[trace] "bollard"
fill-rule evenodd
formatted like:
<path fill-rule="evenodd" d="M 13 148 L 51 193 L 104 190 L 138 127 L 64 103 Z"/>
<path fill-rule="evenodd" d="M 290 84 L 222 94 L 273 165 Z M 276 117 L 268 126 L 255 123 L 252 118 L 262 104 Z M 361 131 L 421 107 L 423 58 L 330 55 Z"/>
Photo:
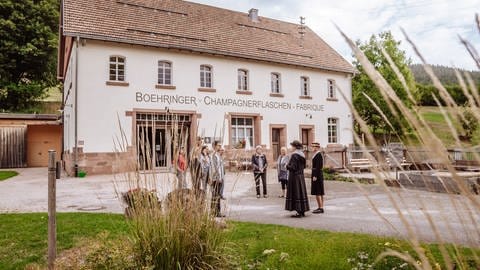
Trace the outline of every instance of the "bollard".
<path fill-rule="evenodd" d="M 48 269 L 51 270 L 55 269 L 56 249 L 56 171 L 55 156 L 56 152 L 53 150 L 49 150 L 48 153 L 49 158 L 48 161 Z"/>

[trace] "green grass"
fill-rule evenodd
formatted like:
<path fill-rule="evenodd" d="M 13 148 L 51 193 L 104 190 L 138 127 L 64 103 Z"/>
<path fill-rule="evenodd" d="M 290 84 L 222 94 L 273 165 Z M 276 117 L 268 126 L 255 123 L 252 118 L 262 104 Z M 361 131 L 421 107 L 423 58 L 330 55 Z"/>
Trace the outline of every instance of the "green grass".
<path fill-rule="evenodd" d="M 0 171 L 0 181 L 5 180 L 7 179 L 15 176 L 18 175 L 18 172 L 14 171 Z"/>
<path fill-rule="evenodd" d="M 270 225 L 242 222 L 230 222 L 227 232 L 231 245 L 231 251 L 242 269 L 352 269 L 352 264 L 348 262 L 349 258 L 358 258 L 357 252 L 367 252 L 370 262 L 386 248 L 385 243 L 391 243 L 390 247 L 395 246 L 401 250 L 410 250 L 404 242 L 390 238 L 350 233 L 341 233 L 301 229 L 275 225 Z M 36 263 L 44 266 L 46 261 L 47 241 L 47 214 L 0 214 L 0 269 L 23 269 L 27 264 Z M 108 214 L 58 213 L 57 226 L 58 254 L 62 251 L 76 246 L 84 239 L 94 239 L 100 232 L 108 231 L 111 238 L 127 234 L 128 226 L 122 215 Z M 390 258 L 377 264 L 375 269 L 389 269 L 402 263 L 397 259 Z M 437 248 L 433 245 L 432 256 L 436 258 L 441 258 Z M 269 248 L 275 250 L 272 254 L 266 255 L 262 253 Z M 470 251 L 465 249 L 466 254 Z"/>
<path fill-rule="evenodd" d="M 48 216 L 44 213 L 32 213 L 28 214 L 0 214 L 0 269 L 22 269 L 30 263 L 45 264 L 47 251 L 47 230 Z M 57 245 L 59 251 L 71 248 L 82 238 L 92 238 L 104 231 L 109 231 L 113 236 L 127 232 L 127 225 L 122 215 L 108 214 L 66 213 L 59 213 L 57 216 Z"/>

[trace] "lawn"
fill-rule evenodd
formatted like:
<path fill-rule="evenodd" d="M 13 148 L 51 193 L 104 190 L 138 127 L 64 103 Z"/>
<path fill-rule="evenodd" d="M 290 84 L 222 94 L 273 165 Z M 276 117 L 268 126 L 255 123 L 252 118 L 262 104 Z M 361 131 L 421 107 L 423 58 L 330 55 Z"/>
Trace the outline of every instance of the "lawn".
<path fill-rule="evenodd" d="M 368 253 L 368 258 L 363 262 L 372 262 L 375 256 L 382 252 L 387 247 L 408 250 L 407 244 L 395 239 L 360 234 L 331 232 L 293 228 L 282 226 L 240 222 L 230 222 L 226 232 L 231 244 L 231 252 L 238 260 L 239 266 L 243 269 L 350 269 L 354 266 L 348 260 L 353 258 L 356 262 L 363 261 L 359 258 Z M 41 213 L 32 214 L 0 214 L 0 269 L 22 269 L 29 264 L 45 265 L 47 245 L 46 239 L 47 229 L 47 214 Z M 57 221 L 57 237 L 59 254 L 64 250 L 77 246 L 81 240 L 92 239 L 102 232 L 109 231 L 109 237 L 113 238 L 128 233 L 128 226 L 122 215 L 111 214 L 59 213 Z M 390 269 L 403 263 L 397 259 L 390 258 L 379 263 L 375 269 Z M 433 256 L 439 258 L 438 253 L 433 245 Z M 265 250 L 270 250 L 271 254 L 264 254 Z M 358 252 L 364 252 L 359 257 Z"/>
<path fill-rule="evenodd" d="M 0 181 L 5 180 L 7 179 L 15 176 L 18 175 L 18 172 L 14 171 L 0 171 Z"/>

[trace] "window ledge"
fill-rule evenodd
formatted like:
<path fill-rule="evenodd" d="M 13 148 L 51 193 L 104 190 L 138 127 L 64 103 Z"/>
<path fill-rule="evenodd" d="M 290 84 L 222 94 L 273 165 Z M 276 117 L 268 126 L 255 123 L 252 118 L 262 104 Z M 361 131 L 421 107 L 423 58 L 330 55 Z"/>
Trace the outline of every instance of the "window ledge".
<path fill-rule="evenodd" d="M 130 85 L 129 84 L 128 82 L 120 81 L 106 81 L 106 85 L 113 86 L 122 86 L 126 87 Z"/>
<path fill-rule="evenodd" d="M 327 101 L 338 101 L 338 99 L 336 98 L 327 98 Z"/>
<path fill-rule="evenodd" d="M 236 94 L 248 95 L 252 95 L 252 91 L 244 90 L 238 90 L 237 89 Z"/>
<path fill-rule="evenodd" d="M 312 99 L 312 97 L 310 96 L 299 96 L 300 99 Z"/>
<path fill-rule="evenodd" d="M 157 89 L 173 90 L 177 89 L 176 88 L 176 86 L 172 85 L 166 85 L 156 84 L 155 87 Z"/>
<path fill-rule="evenodd" d="M 284 94 L 280 93 L 270 93 L 270 97 L 284 97 Z"/>
<path fill-rule="evenodd" d="M 201 92 L 209 92 L 213 93 L 217 91 L 216 90 L 215 88 L 209 88 L 202 87 L 198 88 L 198 91 Z"/>

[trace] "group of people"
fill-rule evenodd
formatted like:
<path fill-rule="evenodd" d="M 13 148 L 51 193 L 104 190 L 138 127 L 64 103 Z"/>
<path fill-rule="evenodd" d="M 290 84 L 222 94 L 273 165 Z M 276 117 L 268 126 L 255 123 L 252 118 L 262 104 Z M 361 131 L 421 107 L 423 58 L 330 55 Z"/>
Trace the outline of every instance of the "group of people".
<path fill-rule="evenodd" d="M 281 184 L 282 194 L 278 197 L 285 198 L 285 209 L 291 211 L 296 211 L 297 213 L 291 216 L 297 218 L 304 217 L 306 212 L 310 210 L 304 174 L 304 170 L 306 166 L 306 158 L 303 150 L 303 146 L 299 141 L 295 140 L 289 145 L 293 146 L 289 155 L 286 147 L 282 147 L 277 162 L 277 170 L 278 180 Z M 196 194 L 204 199 L 208 185 L 210 185 L 212 194 L 211 209 L 214 216 L 219 217 L 224 217 L 225 215 L 221 213 L 220 200 L 225 199 L 223 195 L 225 176 L 225 171 L 224 150 L 219 142 L 213 142 L 213 151 L 211 154 L 208 146 L 198 143 L 193 154 L 191 170 L 193 189 Z M 311 188 L 311 195 L 315 195 L 318 206 L 312 213 L 324 213 L 323 204 L 323 197 L 325 193 L 323 179 L 323 159 L 320 149 L 320 144 L 314 142 L 311 146 L 314 152 L 312 159 Z M 262 146 L 257 146 L 251 160 L 255 184 L 257 198 L 268 197 L 267 188 L 267 180 L 266 176 L 268 164 L 267 159 L 263 151 Z M 181 146 L 176 162 L 178 185 L 179 189 L 186 188 L 186 184 L 185 175 L 187 167 L 187 161 L 185 157 L 185 149 Z M 264 186 L 261 193 L 260 185 Z"/>
<path fill-rule="evenodd" d="M 220 200 L 225 199 L 223 195 L 225 176 L 224 150 L 219 142 L 214 142 L 212 146 L 214 151 L 211 154 L 207 145 L 202 145 L 201 140 L 200 139 L 193 153 L 191 162 L 190 171 L 192 179 L 192 187 L 196 196 L 202 200 L 204 200 L 209 185 L 212 193 L 211 208 L 212 214 L 217 217 L 224 217 L 225 215 L 221 213 Z M 178 188 L 183 189 L 187 187 L 185 178 L 187 167 L 187 161 L 185 157 L 185 151 L 184 147 L 180 147 L 178 156 L 176 159 L 176 172 L 178 183 Z"/>
<path fill-rule="evenodd" d="M 304 174 L 304 170 L 306 166 L 306 158 L 303 149 L 303 145 L 299 141 L 295 140 L 290 144 L 292 147 L 292 153 L 289 155 L 286 147 L 282 147 L 277 162 L 277 170 L 278 180 L 281 184 L 282 194 L 278 197 L 285 198 L 285 209 L 291 211 L 296 211 L 297 213 L 291 216 L 296 218 L 305 217 L 305 212 L 310 210 Z M 323 168 L 323 157 L 320 151 L 320 143 L 313 143 L 311 146 L 314 152 L 312 159 L 311 188 L 311 195 L 315 195 L 318 206 L 312 213 L 319 214 L 324 213 L 323 204 L 323 197 L 325 193 L 324 189 Z M 262 147 L 257 145 L 255 154 L 252 157 L 252 164 L 256 189 L 256 196 L 260 199 L 260 179 L 263 186 L 263 197 L 267 198 L 266 174 L 267 162 L 266 156 L 262 152 Z"/>

